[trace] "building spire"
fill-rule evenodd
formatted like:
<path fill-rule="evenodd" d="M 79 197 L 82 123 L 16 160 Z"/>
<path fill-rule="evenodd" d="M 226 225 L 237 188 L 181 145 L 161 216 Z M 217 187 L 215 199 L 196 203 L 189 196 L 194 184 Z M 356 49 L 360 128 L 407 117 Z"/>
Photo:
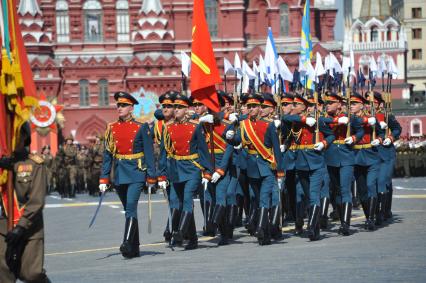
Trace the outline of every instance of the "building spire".
<path fill-rule="evenodd" d="M 143 3 L 141 8 L 140 13 L 144 13 L 147 15 L 151 12 L 153 12 L 158 15 L 162 12 L 163 12 L 163 8 L 160 0 L 143 0 Z"/>
<path fill-rule="evenodd" d="M 34 16 L 37 14 L 43 15 L 39 7 L 37 0 L 21 0 L 19 5 L 18 12 L 19 14 L 23 16 L 28 13 Z"/>
<path fill-rule="evenodd" d="M 391 16 L 391 12 L 388 0 L 362 0 L 360 18 L 365 19 L 369 19 L 374 17 L 383 21 L 384 20 Z"/>

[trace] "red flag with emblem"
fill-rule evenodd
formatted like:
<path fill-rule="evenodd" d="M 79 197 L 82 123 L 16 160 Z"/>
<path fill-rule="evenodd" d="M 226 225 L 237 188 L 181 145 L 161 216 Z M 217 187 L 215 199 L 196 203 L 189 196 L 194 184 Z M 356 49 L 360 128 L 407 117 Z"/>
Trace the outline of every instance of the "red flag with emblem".
<path fill-rule="evenodd" d="M 216 91 L 215 85 L 221 83 L 221 79 L 214 55 L 211 41 L 204 10 L 204 0 L 194 0 L 192 33 L 191 68 L 191 82 L 190 86 L 191 90 L 191 96 L 199 100 L 211 110 L 215 112 L 220 112 L 220 107 Z"/>

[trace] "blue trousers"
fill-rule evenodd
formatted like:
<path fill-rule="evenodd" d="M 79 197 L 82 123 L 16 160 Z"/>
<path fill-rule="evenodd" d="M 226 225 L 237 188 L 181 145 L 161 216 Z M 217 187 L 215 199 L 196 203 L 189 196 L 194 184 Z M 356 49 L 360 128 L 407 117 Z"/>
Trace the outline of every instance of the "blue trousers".
<path fill-rule="evenodd" d="M 237 190 L 238 192 L 238 187 L 240 187 L 238 182 L 238 178 L 231 176 L 230 179 L 227 190 L 226 195 L 226 201 L 227 205 L 235 205 L 237 204 L 236 200 Z M 241 191 L 240 195 L 243 195 L 242 189 L 240 188 L 239 188 Z"/>
<path fill-rule="evenodd" d="M 352 203 L 352 198 L 351 187 L 354 171 L 354 166 L 350 165 L 345 166 L 337 167 L 332 166 L 328 166 L 328 172 L 331 184 L 333 182 L 333 189 L 335 189 L 335 198 L 336 204 L 347 203 Z"/>
<path fill-rule="evenodd" d="M 259 178 L 249 178 L 249 182 L 252 189 L 254 193 L 256 202 L 258 205 L 258 207 L 265 208 L 270 208 L 271 201 L 272 197 L 272 191 L 275 186 L 276 188 L 276 183 L 275 176 L 273 175 L 263 177 Z"/>
<path fill-rule="evenodd" d="M 297 174 L 299 181 L 300 185 L 296 185 L 297 190 L 303 189 L 304 195 L 308 197 L 310 207 L 311 206 L 316 205 L 320 206 L 320 191 L 324 177 L 321 169 L 312 170 L 308 171 L 297 170 Z"/>
<path fill-rule="evenodd" d="M 193 179 L 183 182 L 177 183 L 173 183 L 172 190 L 174 190 L 179 202 L 179 207 L 182 207 L 182 210 L 186 212 L 193 212 L 193 198 L 196 193 L 199 186 L 201 182 L 201 178 L 196 178 L 198 179 Z"/>
<path fill-rule="evenodd" d="M 116 189 L 118 195 L 125 211 L 125 217 L 128 218 L 132 217 L 137 218 L 137 207 L 140 196 L 143 183 L 133 183 L 131 184 L 126 184 L 117 186 Z"/>
<path fill-rule="evenodd" d="M 169 202 L 170 209 L 182 209 L 179 204 L 179 200 L 177 196 L 176 191 L 172 188 L 173 186 L 173 184 L 170 184 L 167 188 L 167 190 Z"/>
<path fill-rule="evenodd" d="M 327 169 L 325 167 L 318 169 L 321 170 L 324 177 L 322 185 L 320 191 L 320 198 L 330 198 L 330 177 Z"/>
<path fill-rule="evenodd" d="M 274 177 L 274 184 L 272 189 L 271 204 L 273 206 L 278 206 L 280 205 L 281 195 L 282 188 L 278 188 L 278 183 L 276 179 Z"/>
<path fill-rule="evenodd" d="M 220 178 L 216 184 L 213 184 L 209 183 L 209 187 L 215 192 L 215 201 L 216 205 L 221 205 L 226 206 L 227 204 L 227 192 L 231 177 L 227 172 L 225 175 Z"/>
<path fill-rule="evenodd" d="M 378 183 L 377 189 L 378 193 L 380 193 L 387 192 L 389 187 L 390 187 L 392 181 L 392 177 L 394 168 L 395 160 L 393 157 L 392 159 L 385 161 L 381 162 L 378 175 L 378 179 L 377 183 Z"/>
<path fill-rule="evenodd" d="M 381 163 L 377 163 L 377 164 L 366 166 L 355 165 L 354 174 L 360 199 L 363 202 L 367 201 L 371 197 L 377 197 L 377 182 L 380 164 Z"/>

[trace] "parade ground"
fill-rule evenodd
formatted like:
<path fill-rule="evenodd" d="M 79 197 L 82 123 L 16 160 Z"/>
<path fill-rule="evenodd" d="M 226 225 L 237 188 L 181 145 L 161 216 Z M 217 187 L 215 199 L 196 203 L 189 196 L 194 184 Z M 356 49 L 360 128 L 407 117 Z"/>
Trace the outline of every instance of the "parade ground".
<path fill-rule="evenodd" d="M 107 194 L 94 225 L 89 229 L 89 222 L 95 211 L 98 198 L 80 194 L 74 199 L 62 199 L 54 194 L 47 197 L 44 211 L 46 236 L 45 241 L 46 248 L 45 267 L 52 282 L 315 282 L 426 282 L 426 178 L 394 179 L 393 221 L 373 232 L 366 232 L 362 226 L 364 219 L 362 210 L 354 209 L 352 219 L 352 236 L 344 237 L 337 234 L 338 223 L 332 223 L 330 231 L 321 232 L 322 240 L 311 243 L 308 238 L 295 237 L 292 223 L 282 229 L 286 238 L 269 246 L 259 246 L 255 238 L 248 235 L 243 228 L 237 228 L 230 246 L 217 246 L 218 239 L 199 236 L 199 249 L 191 251 L 186 251 L 177 246 L 173 251 L 164 241 L 162 236 L 167 218 L 167 205 L 161 192 L 153 195 L 153 230 L 151 234 L 147 234 L 147 195 L 142 194 L 138 210 L 141 245 L 141 257 L 129 260 L 124 260 L 118 249 L 123 237 L 124 213 L 116 195 L 112 193 Z M 198 233 L 202 230 L 203 220 L 198 200 L 195 201 Z"/>

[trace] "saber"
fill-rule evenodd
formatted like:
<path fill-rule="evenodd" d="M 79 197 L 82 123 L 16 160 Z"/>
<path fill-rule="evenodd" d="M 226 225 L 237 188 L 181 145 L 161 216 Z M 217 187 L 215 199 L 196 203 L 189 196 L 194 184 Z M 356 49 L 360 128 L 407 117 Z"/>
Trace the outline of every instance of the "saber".
<path fill-rule="evenodd" d="M 204 228 L 207 232 L 207 212 L 208 214 L 206 207 L 206 194 L 208 183 L 205 183 L 204 186 L 204 193 L 203 191 L 204 197 Z"/>
<path fill-rule="evenodd" d="M 168 208 L 168 228 L 171 234 L 173 233 L 172 228 L 172 223 L 171 210 L 169 201 L 168 196 L 167 190 L 165 187 L 163 190 L 163 194 L 165 198 Z M 169 247 L 170 247 L 173 252 L 174 250 L 174 249 L 171 243 L 171 238 L 169 242 Z"/>
<path fill-rule="evenodd" d="M 103 199 L 105 195 L 105 190 L 103 193 L 102 191 L 100 198 L 94 215 L 93 216 L 89 225 L 89 228 L 91 228 L 91 227 L 94 223 L 101 206 Z"/>
<path fill-rule="evenodd" d="M 148 187 L 148 233 L 151 234 L 152 232 L 152 210 L 151 195 L 151 191 L 152 187 L 150 184 Z"/>

